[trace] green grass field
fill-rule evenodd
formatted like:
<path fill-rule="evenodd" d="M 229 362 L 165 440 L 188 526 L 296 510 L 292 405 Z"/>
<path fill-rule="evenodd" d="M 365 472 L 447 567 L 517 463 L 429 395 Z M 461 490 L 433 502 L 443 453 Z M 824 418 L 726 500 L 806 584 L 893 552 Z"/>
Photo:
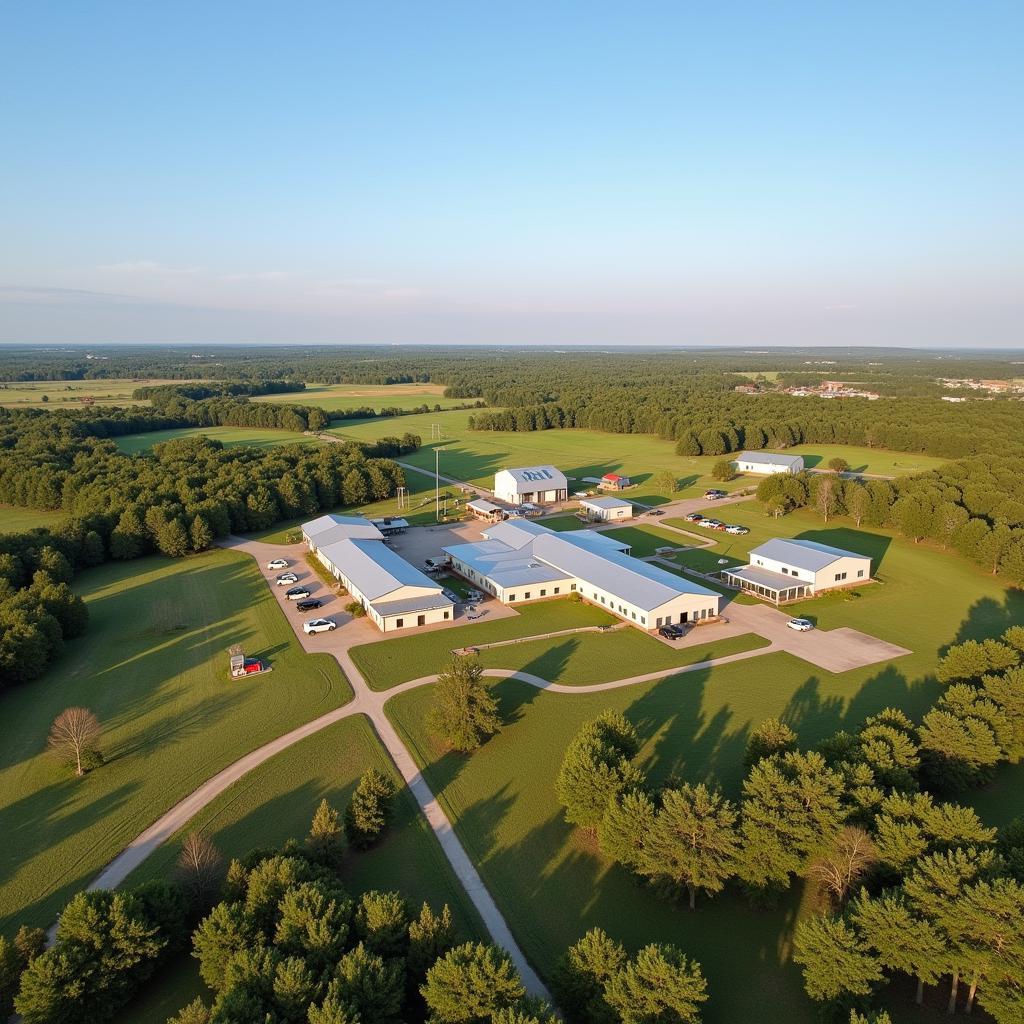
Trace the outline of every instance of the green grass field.
<path fill-rule="evenodd" d="M 332 656 L 305 654 L 253 562 L 246 556 L 224 550 L 182 560 L 155 558 L 105 565 L 82 574 L 75 585 L 88 603 L 92 622 L 85 637 L 69 642 L 61 658 L 40 681 L 10 689 L 0 697 L 3 738 L 0 759 L 0 932 L 9 933 L 22 922 L 48 926 L 61 906 L 115 854 L 164 811 L 226 765 L 265 742 L 351 699 L 351 689 Z M 80 780 L 45 752 L 47 732 L 55 715 L 72 704 L 92 708 L 104 728 L 101 747 L 106 763 Z M 274 672 L 239 680 L 228 678 L 227 649 L 233 642 L 270 661 Z"/>
<path fill-rule="evenodd" d="M 638 485 L 622 494 L 626 498 L 654 504 L 664 502 L 669 497 L 655 484 L 654 476 L 667 469 L 677 478 L 680 491 L 672 497 L 694 497 L 711 485 L 734 491 L 757 483 L 761 477 L 740 477 L 724 486 L 713 481 L 710 474 L 719 457 L 684 457 L 675 455 L 673 443 L 647 435 L 623 435 L 583 429 L 518 432 L 470 431 L 467 425 L 470 412 L 462 410 L 401 418 L 402 432 L 409 430 L 422 436 L 425 446 L 405 460 L 433 471 L 435 442 L 431 442 L 433 423 L 442 429 L 440 473 L 483 486 L 492 486 L 494 473 L 504 467 L 552 463 L 566 473 L 573 485 L 586 477 L 600 477 L 609 471 L 629 475 Z M 886 475 L 901 475 L 935 467 L 947 461 L 927 456 L 911 455 L 850 446 L 804 445 L 789 449 L 789 453 L 803 455 L 809 467 L 826 465 L 830 458 L 842 455 L 855 470 Z M 332 434 L 368 441 L 395 431 L 387 422 L 370 420 L 341 424 L 331 429 Z"/>
<path fill-rule="evenodd" d="M 0 406 L 15 408 L 33 407 L 46 408 L 83 407 L 82 398 L 93 397 L 95 405 L 106 405 L 122 407 L 148 405 L 148 400 L 138 400 L 131 398 L 133 392 L 140 387 L 187 383 L 180 380 L 140 379 L 121 379 L 117 380 L 83 380 L 0 383 Z M 43 401 L 44 394 L 49 401 Z"/>
<path fill-rule="evenodd" d="M 308 383 L 303 391 L 256 397 L 251 401 L 281 404 L 299 404 L 317 406 L 329 412 L 365 408 L 379 409 L 384 408 L 414 409 L 426 405 L 432 408 L 437 405 L 444 409 L 469 403 L 469 399 L 451 399 L 443 397 L 444 385 L 432 384 L 369 385 L 347 384 L 335 385 Z M 399 427 L 404 418 L 399 417 L 392 420 L 392 432 L 405 433 Z"/>
<path fill-rule="evenodd" d="M 317 804 L 324 798 L 340 810 L 347 806 L 360 774 L 373 765 L 402 782 L 368 722 L 360 715 L 335 724 L 288 749 L 255 769 L 200 812 L 182 831 L 159 849 L 125 881 L 127 885 L 172 874 L 181 841 L 192 830 L 203 830 L 227 859 L 258 847 L 276 847 L 289 838 L 304 837 Z M 352 894 L 377 889 L 402 891 L 416 908 L 425 900 L 437 909 L 446 903 L 450 906 L 460 933 L 466 939 L 482 937 L 484 932 L 469 898 L 455 878 L 437 842 L 409 792 L 403 786 L 394 803 L 394 816 L 382 841 L 368 852 L 349 852 L 342 875 Z M 161 971 L 155 983 L 121 1015 L 122 1024 L 160 1024 L 203 990 L 195 961 L 187 956 L 176 959 Z"/>
<path fill-rule="evenodd" d="M 653 556 L 659 547 L 684 547 L 691 542 L 688 538 L 672 531 L 646 525 L 635 525 L 603 531 L 606 535 L 631 546 L 631 555 L 638 558 Z"/>
<path fill-rule="evenodd" d="M 587 633 L 521 643 L 484 650 L 479 657 L 485 667 L 520 670 L 563 685 L 586 685 L 676 668 L 767 646 L 770 642 L 756 635 L 711 639 L 674 648 L 631 626 L 607 634 Z"/>
<path fill-rule="evenodd" d="M 577 603 L 566 600 L 553 600 L 520 606 L 518 615 L 460 626 L 374 642 L 352 648 L 350 654 L 372 689 L 385 690 L 402 682 L 441 671 L 450 660 L 453 649 L 589 625 L 606 625 L 617 620 L 607 612 L 584 603 Z"/>
<path fill-rule="evenodd" d="M 780 1024 L 812 1024 L 817 1015 L 789 958 L 792 933 L 805 899 L 799 884 L 777 912 L 755 912 L 735 893 L 702 903 L 695 914 L 657 899 L 600 856 L 590 838 L 566 827 L 554 797 L 552 781 L 566 745 L 582 723 L 605 708 L 619 708 L 636 724 L 645 740 L 641 758 L 656 780 L 676 773 L 689 780 L 716 779 L 735 798 L 742 779 L 742 756 L 750 730 L 772 714 L 789 721 L 807 746 L 842 728 L 853 728 L 884 706 L 899 706 L 919 718 L 941 692 L 933 676 L 935 661 L 949 643 L 1000 633 L 1008 624 L 1024 622 L 1024 596 L 958 557 L 893 537 L 889 530 L 855 529 L 847 521 L 824 525 L 806 510 L 768 522 L 753 503 L 730 509 L 730 519 L 770 527 L 774 535 L 802 536 L 873 554 L 882 582 L 860 589 L 858 598 L 826 597 L 791 607 L 827 629 L 845 624 L 910 648 L 913 653 L 896 661 L 832 676 L 782 652 L 615 691 L 574 696 L 546 693 L 512 680 L 495 684 L 507 723 L 503 731 L 468 760 L 443 751 L 425 729 L 424 716 L 431 699 L 429 687 L 400 695 L 388 704 L 389 711 L 532 962 L 545 973 L 564 947 L 597 924 L 635 948 L 648 941 L 674 941 L 703 964 L 712 994 L 703 1018 L 709 1024 L 754 1020 Z M 1000 821 L 1024 810 L 1020 768 L 1002 771 L 991 788 L 971 795 L 989 820 Z M 894 1017 L 899 1022 L 927 1020 L 898 1003 Z M 735 540 L 757 543 L 755 534 Z"/>
<path fill-rule="evenodd" d="M 222 427 L 206 427 L 184 428 L 125 435 L 115 439 L 119 448 L 130 455 L 150 450 L 156 444 L 185 437 L 203 435 L 222 442 L 225 447 L 265 447 L 290 444 L 315 444 L 322 443 L 313 438 L 297 432 L 264 428 Z"/>
<path fill-rule="evenodd" d="M 57 511 L 40 510 L 14 506 L 0 506 L 0 533 L 16 532 L 53 525 L 64 517 L 64 512 Z"/>

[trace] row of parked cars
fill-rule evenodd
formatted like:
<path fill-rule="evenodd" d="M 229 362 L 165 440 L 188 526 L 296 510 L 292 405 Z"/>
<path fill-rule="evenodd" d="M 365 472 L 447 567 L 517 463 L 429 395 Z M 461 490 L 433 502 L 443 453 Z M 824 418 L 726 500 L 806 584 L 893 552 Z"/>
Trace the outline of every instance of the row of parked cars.
<path fill-rule="evenodd" d="M 288 586 L 294 584 L 285 594 L 287 600 L 295 602 L 296 609 L 301 612 L 313 610 L 321 607 L 323 602 L 319 598 L 314 598 L 308 587 L 298 584 L 298 575 L 292 571 L 286 571 L 277 576 L 275 582 L 277 586 Z M 308 635 L 335 630 L 338 624 L 331 618 L 314 618 L 303 623 L 303 631 Z M 272 570 L 288 569 L 289 564 L 286 559 L 278 558 L 267 563 L 267 569 Z"/>
<path fill-rule="evenodd" d="M 740 525 L 730 525 L 712 517 L 706 517 L 699 513 L 693 512 L 688 514 L 684 517 L 686 521 L 711 530 L 726 532 L 732 535 L 744 535 L 750 532 L 748 528 Z"/>

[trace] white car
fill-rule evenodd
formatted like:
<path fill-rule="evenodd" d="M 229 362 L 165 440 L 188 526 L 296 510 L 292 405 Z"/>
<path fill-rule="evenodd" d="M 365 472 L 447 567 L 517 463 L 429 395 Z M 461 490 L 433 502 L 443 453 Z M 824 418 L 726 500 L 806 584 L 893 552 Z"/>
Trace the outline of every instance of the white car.
<path fill-rule="evenodd" d="M 809 631 L 814 629 L 814 625 L 810 620 L 802 618 L 793 618 L 786 623 L 788 627 L 797 631 Z"/>
<path fill-rule="evenodd" d="M 276 579 L 276 585 L 286 585 L 295 583 L 298 581 L 298 577 L 293 571 L 279 575 Z"/>
<path fill-rule="evenodd" d="M 276 558 L 267 563 L 267 570 L 279 570 L 288 568 L 289 562 L 283 558 Z"/>
<path fill-rule="evenodd" d="M 733 535 L 745 535 L 749 533 L 749 529 L 743 526 L 737 525 L 730 525 L 726 527 L 726 533 Z"/>
<path fill-rule="evenodd" d="M 307 634 L 314 634 L 327 631 L 333 631 L 338 626 L 334 620 L 327 618 L 315 618 L 307 621 L 303 623 L 303 631 Z"/>

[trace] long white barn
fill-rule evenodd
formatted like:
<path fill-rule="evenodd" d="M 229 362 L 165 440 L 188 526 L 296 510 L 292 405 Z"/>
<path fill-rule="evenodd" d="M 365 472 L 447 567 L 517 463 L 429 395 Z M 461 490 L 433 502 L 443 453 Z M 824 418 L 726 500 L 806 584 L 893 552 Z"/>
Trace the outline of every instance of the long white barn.
<path fill-rule="evenodd" d="M 551 464 L 541 466 L 504 469 L 495 474 L 494 487 L 494 494 L 497 499 L 514 505 L 526 502 L 540 504 L 552 503 L 566 499 L 568 483 L 564 474 Z"/>
<path fill-rule="evenodd" d="M 718 616 L 720 598 L 717 593 L 629 555 L 629 546 L 601 534 L 584 531 L 555 532 L 533 521 L 509 521 L 486 528 L 483 541 L 445 547 L 456 571 L 506 604 L 516 604 L 576 593 L 642 629 L 651 630 L 670 623 L 700 622 Z"/>
<path fill-rule="evenodd" d="M 303 525 L 302 531 L 309 550 L 364 608 L 369 618 L 384 632 L 453 620 L 455 604 L 443 595 L 442 587 L 385 545 L 380 529 L 368 520 L 361 517 L 326 515 Z"/>
<path fill-rule="evenodd" d="M 771 475 L 780 473 L 795 474 L 804 469 L 804 462 L 802 456 L 790 455 L 761 451 L 755 452 L 746 451 L 739 454 L 733 462 L 739 472 Z"/>

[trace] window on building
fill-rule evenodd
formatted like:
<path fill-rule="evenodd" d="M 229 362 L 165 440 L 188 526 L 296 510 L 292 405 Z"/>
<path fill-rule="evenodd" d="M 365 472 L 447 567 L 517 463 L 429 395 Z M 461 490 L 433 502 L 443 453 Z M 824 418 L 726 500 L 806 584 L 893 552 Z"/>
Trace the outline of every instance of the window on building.
<path fill-rule="evenodd" d="M 858 570 L 857 575 L 858 578 L 862 578 L 864 575 L 864 570 Z"/>
<path fill-rule="evenodd" d="M 607 604 L 606 600 L 604 596 L 600 596 L 600 603 L 601 601 L 602 605 L 606 605 Z"/>
<path fill-rule="evenodd" d="M 560 593 L 560 589 L 559 587 L 555 587 L 552 592 L 556 595 Z"/>
<path fill-rule="evenodd" d="M 646 618 L 645 616 L 641 616 L 640 621 L 642 625 L 646 625 Z"/>
<path fill-rule="evenodd" d="M 841 573 L 836 573 L 834 577 L 835 581 L 839 581 L 847 579 L 847 572 Z"/>
<path fill-rule="evenodd" d="M 576 591 L 577 587 L 578 586 L 574 583 L 572 584 L 571 585 L 571 591 Z"/>
<path fill-rule="evenodd" d="M 516 595 L 514 594 L 509 594 L 508 597 L 509 602 L 512 602 L 516 600 Z"/>
<path fill-rule="evenodd" d="M 632 611 L 631 616 L 634 621 L 636 621 L 637 617 L 636 613 Z"/>
<path fill-rule="evenodd" d="M 531 593 L 526 591 L 523 598 L 527 600 L 531 598 Z"/>
<path fill-rule="evenodd" d="M 403 628 L 404 624 L 404 618 L 397 618 L 395 624 L 397 628 Z"/>
<path fill-rule="evenodd" d="M 539 593 L 540 593 L 541 598 L 547 595 L 547 593 L 546 589 L 541 589 Z"/>
<path fill-rule="evenodd" d="M 450 612 L 446 609 L 443 614 L 443 618 L 446 620 L 450 618 Z"/>

